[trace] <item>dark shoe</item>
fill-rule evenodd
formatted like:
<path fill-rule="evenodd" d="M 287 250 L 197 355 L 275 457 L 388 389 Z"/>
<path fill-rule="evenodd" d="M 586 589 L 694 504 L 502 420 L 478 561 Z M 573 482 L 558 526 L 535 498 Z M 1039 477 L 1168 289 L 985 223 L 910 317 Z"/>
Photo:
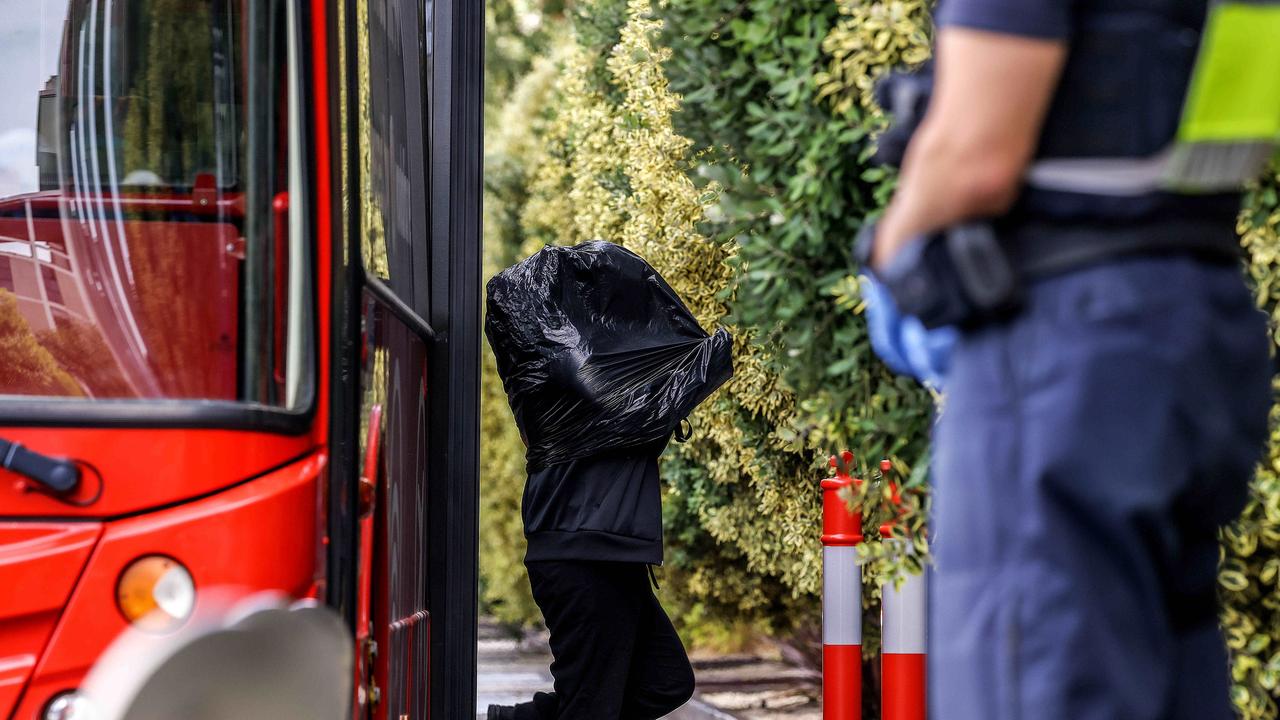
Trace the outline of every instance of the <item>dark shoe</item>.
<path fill-rule="evenodd" d="M 509 706 L 489 705 L 487 712 L 487 720 L 515 720 L 515 708 Z"/>

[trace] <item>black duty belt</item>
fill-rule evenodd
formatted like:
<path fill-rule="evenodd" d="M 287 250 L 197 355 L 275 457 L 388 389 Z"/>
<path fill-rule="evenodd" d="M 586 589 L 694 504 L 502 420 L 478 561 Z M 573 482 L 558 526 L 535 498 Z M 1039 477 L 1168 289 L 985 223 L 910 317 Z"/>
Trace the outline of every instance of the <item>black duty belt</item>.
<path fill-rule="evenodd" d="M 1012 316 L 1020 309 L 1026 284 L 1038 279 L 1129 256 L 1188 254 L 1210 262 L 1235 263 L 1243 252 L 1233 228 L 1221 221 L 1187 220 L 1101 226 L 1025 223 L 996 229 L 989 223 L 975 222 L 958 225 L 904 247 L 882 272 L 876 273 L 904 314 L 915 316 L 928 328 L 950 325 L 968 327 Z M 866 268 L 874 236 L 874 226 L 866 226 L 856 244 L 855 257 Z"/>
<path fill-rule="evenodd" d="M 1239 238 L 1233 227 L 1218 221 L 1181 220 L 1152 222 L 1129 226 L 1052 225 L 1044 223 L 1024 223 L 1012 228 L 1002 228 L 996 233 L 1022 279 L 1037 279 L 1128 256 L 1188 254 L 1206 261 L 1228 263 L 1239 261 L 1243 253 Z"/>

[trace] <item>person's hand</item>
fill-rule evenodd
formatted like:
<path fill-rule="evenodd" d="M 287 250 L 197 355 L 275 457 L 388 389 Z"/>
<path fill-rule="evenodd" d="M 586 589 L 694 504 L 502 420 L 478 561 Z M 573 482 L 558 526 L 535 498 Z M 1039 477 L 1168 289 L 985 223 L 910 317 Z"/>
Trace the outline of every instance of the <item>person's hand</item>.
<path fill-rule="evenodd" d="M 907 243 L 908 238 L 900 237 L 898 233 L 892 232 L 892 225 L 889 232 L 883 229 L 889 221 L 888 217 L 877 220 L 867 220 L 857 235 L 852 248 L 852 260 L 861 268 L 861 272 L 869 274 L 873 273 L 883 275 L 884 271 Z"/>
<path fill-rule="evenodd" d="M 887 216 L 875 226 L 870 258 L 871 268 L 877 272 L 883 272 L 912 237 L 900 232 L 892 217 Z"/>
<path fill-rule="evenodd" d="M 888 290 L 871 273 L 861 275 L 862 296 L 865 302 L 869 336 L 874 353 L 894 372 L 913 377 L 936 389 L 941 389 L 948 368 L 952 350 L 958 338 L 955 328 L 946 327 L 929 330 L 915 317 L 902 315 Z"/>
<path fill-rule="evenodd" d="M 899 240 L 895 241 L 883 237 L 884 234 L 882 230 L 878 230 L 876 240 L 873 246 L 871 258 L 871 265 L 873 270 L 878 271 L 883 271 L 897 254 L 904 242 Z"/>

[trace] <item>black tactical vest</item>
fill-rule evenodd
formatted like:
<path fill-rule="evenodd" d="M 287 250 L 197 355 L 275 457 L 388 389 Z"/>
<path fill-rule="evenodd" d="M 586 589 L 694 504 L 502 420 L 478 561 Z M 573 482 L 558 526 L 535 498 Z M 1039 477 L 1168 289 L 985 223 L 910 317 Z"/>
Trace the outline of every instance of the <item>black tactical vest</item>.
<path fill-rule="evenodd" d="M 1038 155 L 1042 157 L 1147 157 L 1166 147 L 1175 136 L 1206 16 L 1207 0 L 1082 0 L 1076 8 L 1068 58 L 1044 128 Z"/>
<path fill-rule="evenodd" d="M 1080 0 L 1074 9 L 1069 54 L 1041 136 L 1036 158 L 1147 158 L 1170 146 L 1176 135 L 1207 12 L 1208 0 Z M 1011 219 L 1079 221 L 1138 221 L 1182 217 L 1233 220 L 1238 207 L 1238 195 L 1177 196 L 1156 192 L 1141 196 L 1120 198 L 1026 187 Z"/>

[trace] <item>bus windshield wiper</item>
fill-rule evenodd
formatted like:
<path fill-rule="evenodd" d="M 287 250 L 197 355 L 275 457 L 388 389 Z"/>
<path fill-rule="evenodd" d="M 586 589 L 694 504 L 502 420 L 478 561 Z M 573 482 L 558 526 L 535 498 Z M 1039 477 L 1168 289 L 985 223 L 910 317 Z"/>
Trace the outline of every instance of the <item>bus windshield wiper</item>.
<path fill-rule="evenodd" d="M 78 486 L 80 479 L 80 469 L 74 461 L 50 457 L 31 450 L 16 442 L 0 439 L 0 467 L 22 475 L 39 483 L 52 492 L 60 494 L 68 493 Z"/>

